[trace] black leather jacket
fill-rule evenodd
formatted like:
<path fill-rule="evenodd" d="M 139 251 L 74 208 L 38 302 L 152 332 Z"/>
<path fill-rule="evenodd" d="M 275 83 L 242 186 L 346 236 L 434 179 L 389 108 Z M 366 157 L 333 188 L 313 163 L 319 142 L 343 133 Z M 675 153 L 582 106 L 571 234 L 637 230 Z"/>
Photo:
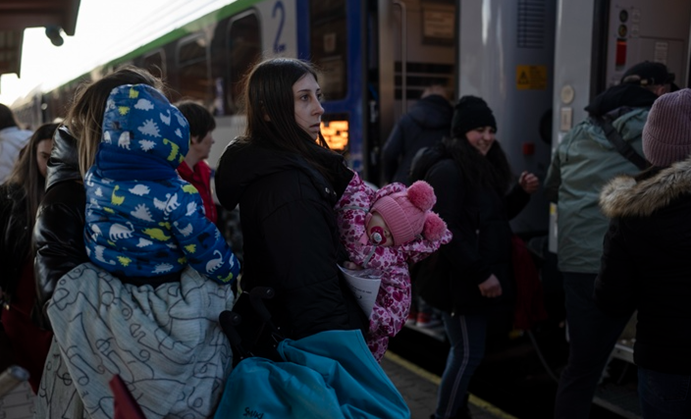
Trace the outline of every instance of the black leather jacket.
<path fill-rule="evenodd" d="M 55 131 L 53 147 L 49 161 L 46 179 L 46 192 L 38 210 L 33 235 L 36 254 L 34 262 L 34 266 L 37 289 L 37 309 L 34 314 L 34 320 L 43 328 L 50 329 L 49 321 L 45 313 L 45 304 L 51 298 L 57 282 L 62 276 L 80 264 L 89 261 L 84 244 L 83 235 L 86 200 L 85 192 L 78 166 L 77 143 L 65 126 L 61 126 Z"/>

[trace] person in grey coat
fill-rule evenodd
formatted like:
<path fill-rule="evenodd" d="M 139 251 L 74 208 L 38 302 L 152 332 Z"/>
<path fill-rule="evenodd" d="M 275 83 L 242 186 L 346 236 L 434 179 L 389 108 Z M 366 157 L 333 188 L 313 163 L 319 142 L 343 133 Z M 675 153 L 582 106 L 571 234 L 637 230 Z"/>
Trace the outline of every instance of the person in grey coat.
<path fill-rule="evenodd" d="M 664 64 L 645 61 L 632 67 L 624 74 L 621 83 L 598 95 L 586 109 L 590 117 L 575 126 L 568 132 L 555 150 L 545 183 L 545 189 L 548 200 L 557 203 L 558 267 L 563 276 L 569 345 L 569 357 L 567 365 L 560 377 L 555 403 L 555 419 L 587 419 L 596 387 L 616 342 L 632 314 L 609 318 L 594 306 L 592 299 L 595 278 L 599 270 L 603 237 L 607 229 L 608 221 L 598 208 L 598 199 L 601 188 L 616 175 L 638 173 L 640 169 L 621 154 L 606 136 L 601 123 L 606 120 L 639 156 L 642 148 L 641 135 L 650 107 L 657 98 L 670 90 L 673 78 Z"/>

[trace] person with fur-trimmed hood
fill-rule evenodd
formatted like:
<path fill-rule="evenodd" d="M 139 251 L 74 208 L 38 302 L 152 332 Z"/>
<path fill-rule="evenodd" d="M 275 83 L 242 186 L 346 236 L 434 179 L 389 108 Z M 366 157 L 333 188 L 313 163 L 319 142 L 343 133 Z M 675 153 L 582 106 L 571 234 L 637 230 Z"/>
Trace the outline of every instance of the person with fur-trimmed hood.
<path fill-rule="evenodd" d="M 591 297 L 596 276 L 600 268 L 603 238 L 609 223 L 598 207 L 599 194 L 603 186 L 617 175 L 638 173 L 645 165 L 646 161 L 635 163 L 629 159 L 642 160 L 642 131 L 651 106 L 659 96 L 673 89 L 674 76 L 663 63 L 645 61 L 632 66 L 626 71 L 618 84 L 597 95 L 585 109 L 589 117 L 575 125 L 563 138 L 555 149 L 544 183 L 545 197 L 557 205 L 557 250 L 558 268 L 563 279 L 564 303 L 568 327 L 569 358 L 566 366 L 560 375 L 555 400 L 554 419 L 588 419 L 596 388 L 616 343 L 630 318 L 625 316 L 618 318 L 606 316 L 594 306 Z M 619 147 L 612 143 L 617 137 L 621 139 Z M 629 152 L 620 151 L 621 144 L 625 145 Z"/>
<path fill-rule="evenodd" d="M 691 394 L 687 390 L 691 384 L 691 326 L 691 257 L 691 141 L 691 89 L 685 89 L 662 95 L 654 102 L 643 130 L 642 140 L 645 157 L 654 166 L 636 176 L 620 176 L 609 182 L 600 193 L 600 205 L 603 212 L 611 221 L 605 237 L 601 268 L 595 283 L 595 303 L 601 310 L 614 315 L 630 315 L 634 310 L 638 310 L 634 356 L 639 378 L 638 390 L 644 418 L 691 418 Z"/>
<path fill-rule="evenodd" d="M 104 115 L 103 134 L 93 165 L 85 175 L 85 184 L 87 197 L 85 234 L 84 238 L 88 255 L 93 263 L 117 276 L 123 281 L 137 285 L 149 284 L 154 286 L 178 280 L 184 267 L 188 264 L 207 277 L 223 284 L 229 284 L 236 280 L 240 267 L 235 256 L 215 225 L 205 217 L 202 200 L 196 188 L 179 177 L 175 170 L 183 160 L 189 149 L 189 125 L 183 114 L 158 91 L 150 85 L 121 85 L 113 89 L 108 98 Z"/>
<path fill-rule="evenodd" d="M 442 219 L 431 210 L 436 201 L 434 190 L 427 182 L 417 181 L 407 188 L 403 183 L 394 182 L 376 191 L 365 184 L 355 172 L 350 182 L 335 207 L 341 240 L 348 253 L 351 262 L 359 267 L 380 270 L 381 282 L 369 320 L 369 330 L 365 337 L 367 344 L 377 361 L 381 360 L 388 347 L 388 341 L 400 331 L 405 323 L 411 306 L 411 284 L 409 265 L 423 260 L 451 240 L 451 233 Z"/>

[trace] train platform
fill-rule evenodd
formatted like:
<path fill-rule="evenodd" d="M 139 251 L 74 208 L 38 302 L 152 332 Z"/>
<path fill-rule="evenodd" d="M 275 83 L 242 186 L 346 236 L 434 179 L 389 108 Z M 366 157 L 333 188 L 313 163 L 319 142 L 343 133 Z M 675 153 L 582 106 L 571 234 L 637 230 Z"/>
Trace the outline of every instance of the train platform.
<path fill-rule="evenodd" d="M 426 371 L 391 352 L 387 352 L 381 364 L 384 370 L 407 402 L 411 412 L 411 419 L 429 419 L 430 414 L 434 411 L 440 377 Z M 23 382 L 4 397 L 0 397 L 0 419 L 29 419 L 33 417 L 33 403 L 35 398 L 27 382 Z M 469 400 L 471 412 L 473 419 L 518 419 L 502 411 L 489 403 L 471 395 Z"/>
<path fill-rule="evenodd" d="M 381 365 L 408 405 L 411 412 L 411 419 L 428 419 L 434 411 L 436 403 L 437 391 L 440 381 L 440 377 L 422 369 L 390 351 L 382 359 Z M 469 405 L 473 419 L 518 419 L 487 402 L 470 394 Z"/>

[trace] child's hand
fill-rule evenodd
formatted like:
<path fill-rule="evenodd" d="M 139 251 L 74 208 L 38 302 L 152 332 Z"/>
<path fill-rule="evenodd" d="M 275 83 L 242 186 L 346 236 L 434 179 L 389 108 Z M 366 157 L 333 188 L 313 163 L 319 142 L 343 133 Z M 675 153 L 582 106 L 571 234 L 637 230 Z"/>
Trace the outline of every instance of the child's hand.
<path fill-rule="evenodd" d="M 349 261 L 345 261 L 343 264 L 343 267 L 347 269 L 356 270 L 362 270 L 363 268 L 353 262 Z"/>

